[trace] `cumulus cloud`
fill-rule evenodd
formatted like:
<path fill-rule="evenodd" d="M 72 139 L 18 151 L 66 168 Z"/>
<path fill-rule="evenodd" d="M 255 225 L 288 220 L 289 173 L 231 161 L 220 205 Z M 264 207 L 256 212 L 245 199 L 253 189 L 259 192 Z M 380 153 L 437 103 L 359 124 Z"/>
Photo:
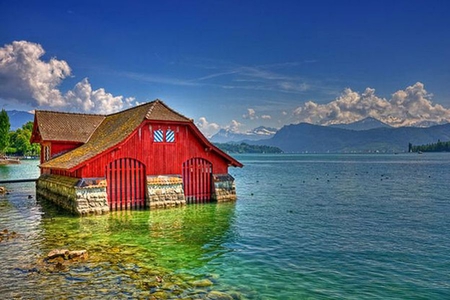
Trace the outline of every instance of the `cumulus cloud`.
<path fill-rule="evenodd" d="M 114 96 L 101 88 L 94 90 L 90 84 L 87 78 L 76 84 L 75 87 L 64 94 L 58 88 L 62 81 L 71 75 L 71 69 L 66 61 L 52 58 L 48 61 L 42 60 L 42 56 L 46 53 L 40 44 L 33 43 L 26 41 L 15 41 L 0 48 L 0 98 L 7 100 L 14 100 L 35 107 L 52 107 L 65 108 L 71 110 L 79 110 L 87 112 L 109 113 L 120 110 L 125 106 L 130 106 L 134 99 L 121 96 Z"/>
<path fill-rule="evenodd" d="M 246 113 L 241 116 L 245 119 L 248 119 L 253 120 L 258 118 L 258 116 L 256 114 L 255 110 L 251 108 L 248 108 Z"/>
<path fill-rule="evenodd" d="M 244 125 L 243 124 L 233 119 L 225 128 L 226 129 L 232 132 L 236 132 L 236 133 L 240 132 L 240 128 Z"/>
<path fill-rule="evenodd" d="M 46 62 L 39 59 L 46 53 L 39 44 L 22 41 L 16 41 L 11 44 L 6 45 L 0 49 L 0 97 L 7 99 L 14 99 L 32 104 L 54 106 L 63 106 L 64 100 L 60 92 L 57 87 L 63 79 L 71 74 L 71 70 L 68 64 L 64 61 L 53 58 Z"/>
<path fill-rule="evenodd" d="M 204 117 L 200 117 L 196 123 L 196 125 L 203 134 L 208 138 L 215 134 L 220 128 L 220 126 L 216 123 L 211 122 L 213 123 L 208 122 L 206 118 Z"/>
<path fill-rule="evenodd" d="M 368 88 L 362 93 L 355 92 L 348 88 L 344 90 L 342 94 L 333 101 L 326 104 L 318 104 L 312 101 L 308 101 L 302 106 L 295 109 L 293 113 L 298 122 L 305 122 L 315 124 L 326 125 L 346 123 L 351 123 L 368 117 L 372 117 L 396 127 L 403 126 L 422 126 L 428 124 L 438 124 L 450 122 L 450 110 L 445 108 L 438 104 L 433 104 L 431 100 L 432 95 L 427 92 L 422 83 L 418 82 L 404 90 L 399 90 L 392 95 L 391 99 L 387 99 L 376 96 L 374 89 Z"/>
<path fill-rule="evenodd" d="M 269 120 L 272 118 L 271 116 L 266 114 L 264 115 L 258 115 L 254 109 L 252 108 L 248 108 L 246 113 L 242 115 L 242 118 L 245 119 L 254 120 L 258 119 Z"/>

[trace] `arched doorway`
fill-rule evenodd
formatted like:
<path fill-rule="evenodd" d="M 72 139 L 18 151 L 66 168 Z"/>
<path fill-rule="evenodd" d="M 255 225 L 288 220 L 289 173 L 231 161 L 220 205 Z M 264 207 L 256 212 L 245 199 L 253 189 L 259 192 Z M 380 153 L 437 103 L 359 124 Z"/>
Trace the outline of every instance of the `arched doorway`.
<path fill-rule="evenodd" d="M 208 161 L 202 158 L 191 158 L 183 163 L 182 167 L 183 171 L 182 174 L 184 191 L 187 203 L 192 203 L 207 202 L 211 200 L 212 186 L 212 164 Z"/>
<path fill-rule="evenodd" d="M 121 158 L 109 163 L 106 168 L 107 190 L 108 202 L 111 210 L 132 209 L 145 207 L 146 191 L 147 187 L 146 184 L 146 178 L 145 165 L 137 160 L 130 158 Z"/>

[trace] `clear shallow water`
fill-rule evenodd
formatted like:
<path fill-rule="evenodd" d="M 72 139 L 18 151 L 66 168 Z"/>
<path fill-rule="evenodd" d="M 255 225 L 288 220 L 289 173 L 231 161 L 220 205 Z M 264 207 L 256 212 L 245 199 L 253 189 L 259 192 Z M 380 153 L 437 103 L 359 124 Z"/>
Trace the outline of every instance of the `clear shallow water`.
<path fill-rule="evenodd" d="M 40 298 L 137 298 L 217 298 L 220 292 L 235 298 L 254 299 L 441 299 L 450 297 L 450 187 L 450 154 L 434 154 L 402 155 L 243 155 L 236 157 L 245 164 L 245 168 L 229 170 L 235 178 L 239 199 L 236 203 L 189 206 L 178 209 L 124 212 L 89 218 L 74 218 L 34 198 L 34 184 L 9 185 L 10 195 L 0 195 L 0 228 L 18 232 L 18 237 L 0 242 L 0 293 L 9 297 Z M 53 272 L 41 268 L 41 259 L 54 248 L 85 249 L 89 251 L 89 260 L 71 265 L 64 270 Z M 38 170 L 31 161 L 18 166 L 1 166 L 0 178 L 37 177 Z"/>

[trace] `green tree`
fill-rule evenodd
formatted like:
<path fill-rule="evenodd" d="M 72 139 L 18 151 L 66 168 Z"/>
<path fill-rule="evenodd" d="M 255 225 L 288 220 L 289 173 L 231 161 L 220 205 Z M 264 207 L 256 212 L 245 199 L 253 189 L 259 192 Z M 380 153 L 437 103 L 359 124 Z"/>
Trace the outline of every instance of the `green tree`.
<path fill-rule="evenodd" d="M 21 127 L 15 131 L 10 133 L 10 143 L 11 145 L 8 152 L 13 154 L 20 155 L 29 155 L 34 156 L 40 154 L 40 149 L 39 144 L 31 144 L 30 141 L 31 136 L 33 127 L 33 122 L 28 122 Z"/>
<path fill-rule="evenodd" d="M 9 138 L 10 124 L 9 117 L 7 113 L 3 108 L 0 114 L 0 153 L 4 153 L 4 152 L 9 145 Z"/>

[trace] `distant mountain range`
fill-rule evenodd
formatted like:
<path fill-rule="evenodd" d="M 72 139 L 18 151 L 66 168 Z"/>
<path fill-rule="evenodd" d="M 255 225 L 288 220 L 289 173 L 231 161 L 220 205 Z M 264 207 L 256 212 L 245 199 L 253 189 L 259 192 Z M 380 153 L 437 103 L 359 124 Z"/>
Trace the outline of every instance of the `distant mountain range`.
<path fill-rule="evenodd" d="M 232 131 L 228 129 L 222 129 L 217 133 L 210 138 L 210 141 L 214 143 L 240 142 L 245 141 L 253 141 L 265 139 L 268 139 L 274 136 L 278 129 L 268 127 L 260 126 L 250 131 L 243 133 L 237 133 Z"/>
<path fill-rule="evenodd" d="M 347 124 L 340 124 L 330 125 L 329 127 L 341 128 L 342 129 L 357 130 L 357 131 L 373 129 L 378 128 L 392 128 L 391 126 L 376 119 L 371 117 L 364 118 L 366 119 Z"/>
<path fill-rule="evenodd" d="M 408 150 L 408 144 L 419 145 L 431 144 L 439 141 L 450 141 L 450 124 L 438 125 L 427 127 L 405 127 L 395 128 L 373 118 L 367 118 L 360 121 L 348 124 L 342 124 L 327 126 L 314 125 L 306 123 L 285 126 L 279 130 L 273 128 L 261 126 L 244 133 L 237 133 L 230 130 L 222 129 L 210 139 L 213 143 L 244 142 L 255 145 L 264 145 L 277 147 L 285 152 L 308 153 L 344 153 L 355 152 L 359 153 L 374 152 L 404 152 Z M 34 120 L 34 114 L 23 111 L 12 110 L 7 112 L 10 120 L 11 131 L 21 127 L 26 123 Z"/>
<path fill-rule="evenodd" d="M 10 126 L 10 130 L 14 131 L 21 127 L 28 122 L 34 120 L 34 114 L 27 112 L 23 111 L 11 110 L 12 111 L 7 111 L 11 127 Z"/>
<path fill-rule="evenodd" d="M 438 142 L 438 140 L 445 141 L 450 141 L 450 124 L 438 125 L 426 128 L 410 127 L 402 127 L 398 128 L 388 127 L 381 127 L 365 130 L 353 130 L 334 127 L 314 125 L 306 123 L 300 123 L 300 124 L 284 126 L 271 138 L 266 140 L 252 142 L 261 145 L 261 144 L 278 147 L 285 152 L 308 153 L 350 153 L 355 152 L 359 153 L 376 152 L 404 152 L 408 151 L 408 144 L 419 145 Z"/>

